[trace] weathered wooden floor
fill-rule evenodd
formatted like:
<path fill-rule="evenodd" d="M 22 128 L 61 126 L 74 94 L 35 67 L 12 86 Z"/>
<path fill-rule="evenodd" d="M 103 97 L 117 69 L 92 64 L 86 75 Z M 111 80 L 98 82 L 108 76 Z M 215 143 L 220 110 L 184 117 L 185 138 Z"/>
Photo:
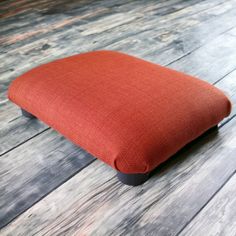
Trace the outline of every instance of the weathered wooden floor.
<path fill-rule="evenodd" d="M 150 235 L 185 235 L 202 236 L 209 235 L 236 236 L 236 110 L 234 105 L 236 101 L 236 0 L 121 0 L 117 1 L 111 0 L 57 0 L 1 0 L 0 5 L 0 229 L 0 235 Z M 151 179 L 143 185 L 135 188 L 122 185 L 117 180 L 113 170 L 70 142 L 38 120 L 31 120 L 22 117 L 18 108 L 7 100 L 6 94 L 9 83 L 16 77 L 31 68 L 55 59 L 78 53 L 98 49 L 106 49 L 119 50 L 190 74 L 210 82 L 227 93 L 233 102 L 233 109 L 231 115 L 221 123 L 218 131 L 210 131 L 186 147 L 157 169 Z"/>

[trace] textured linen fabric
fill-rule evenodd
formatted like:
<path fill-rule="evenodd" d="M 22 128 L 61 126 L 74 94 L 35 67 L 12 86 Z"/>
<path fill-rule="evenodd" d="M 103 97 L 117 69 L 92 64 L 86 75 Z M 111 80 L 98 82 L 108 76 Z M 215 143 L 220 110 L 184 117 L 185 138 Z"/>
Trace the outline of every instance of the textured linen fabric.
<path fill-rule="evenodd" d="M 230 113 L 231 105 L 227 97 L 218 89 L 208 83 L 182 73 L 115 51 L 95 51 L 65 58 L 37 67 L 17 78 L 11 85 L 9 89 L 9 99 L 27 111 L 31 113 L 95 156 L 123 173 L 144 173 L 153 169 L 171 156 L 188 143 L 219 122 Z"/>

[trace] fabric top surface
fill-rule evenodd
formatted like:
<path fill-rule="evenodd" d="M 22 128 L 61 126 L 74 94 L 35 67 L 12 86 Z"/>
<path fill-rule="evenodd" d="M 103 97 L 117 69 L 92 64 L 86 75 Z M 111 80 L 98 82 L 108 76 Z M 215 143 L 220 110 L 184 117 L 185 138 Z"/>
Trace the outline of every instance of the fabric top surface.
<path fill-rule="evenodd" d="M 199 136 L 204 132 L 218 123 L 225 117 L 229 115 L 231 107 L 229 100 L 221 91 L 206 82 L 184 74 L 125 54 L 113 51 L 95 51 L 57 60 L 33 69 L 14 80 L 9 89 L 9 99 L 24 109 L 37 117 L 75 143 L 114 168 L 124 173 L 144 173 L 153 169 L 171 156 L 188 143 Z"/>

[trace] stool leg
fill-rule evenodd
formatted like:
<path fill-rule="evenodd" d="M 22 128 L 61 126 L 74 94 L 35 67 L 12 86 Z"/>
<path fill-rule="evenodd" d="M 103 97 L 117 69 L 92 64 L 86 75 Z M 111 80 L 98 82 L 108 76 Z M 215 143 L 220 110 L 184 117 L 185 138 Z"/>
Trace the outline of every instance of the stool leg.
<path fill-rule="evenodd" d="M 37 118 L 35 116 L 25 110 L 21 108 L 22 115 L 29 118 Z"/>
<path fill-rule="evenodd" d="M 124 184 L 134 186 L 140 185 L 142 184 L 149 179 L 149 173 L 145 173 L 131 174 L 125 174 L 118 171 L 117 172 L 117 176 L 120 181 Z"/>

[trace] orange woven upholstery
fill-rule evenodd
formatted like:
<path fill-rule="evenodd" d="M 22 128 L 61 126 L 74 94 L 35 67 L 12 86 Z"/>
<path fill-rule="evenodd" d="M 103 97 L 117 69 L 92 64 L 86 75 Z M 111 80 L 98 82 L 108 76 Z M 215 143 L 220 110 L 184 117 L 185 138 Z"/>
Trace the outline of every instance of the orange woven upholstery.
<path fill-rule="evenodd" d="M 75 143 L 114 168 L 124 173 L 144 173 L 153 169 L 171 156 L 188 143 L 219 122 L 230 113 L 231 106 L 229 100 L 220 90 L 205 82 L 188 75 L 124 54 L 112 51 L 96 51 L 73 56 L 55 61 L 35 68 L 19 77 L 12 83 L 9 89 L 9 99 L 30 113 L 34 115 Z"/>

